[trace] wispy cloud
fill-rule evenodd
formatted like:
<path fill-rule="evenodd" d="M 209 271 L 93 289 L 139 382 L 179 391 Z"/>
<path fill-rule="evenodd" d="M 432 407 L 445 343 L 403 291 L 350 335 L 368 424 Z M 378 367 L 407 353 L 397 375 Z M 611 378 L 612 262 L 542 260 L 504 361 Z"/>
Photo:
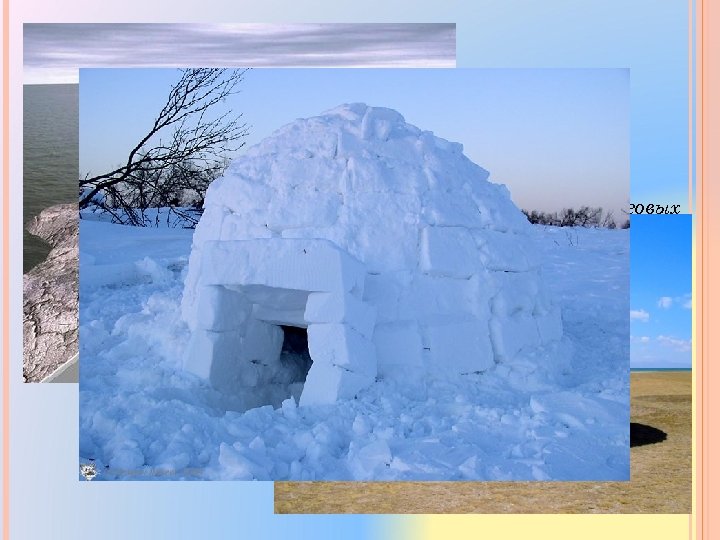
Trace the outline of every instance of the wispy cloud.
<path fill-rule="evenodd" d="M 78 68 L 85 67 L 361 67 L 455 67 L 456 41 L 456 24 L 440 23 L 396 23 L 270 24 L 37 24 L 24 24 L 24 57 L 25 83 L 78 82 Z"/>
<path fill-rule="evenodd" d="M 668 309 L 672 306 L 673 302 L 673 297 L 663 296 L 658 300 L 657 305 L 659 307 L 663 309 Z"/>
<path fill-rule="evenodd" d="M 663 335 L 659 335 L 657 338 L 658 343 L 672 348 L 679 351 L 686 352 L 690 351 L 692 347 L 692 340 L 681 339 Z"/>
<path fill-rule="evenodd" d="M 631 310 L 630 312 L 630 316 L 631 320 L 638 320 L 642 322 L 646 322 L 649 321 L 650 315 L 647 311 L 641 309 L 639 310 Z"/>
<path fill-rule="evenodd" d="M 683 308 L 688 309 L 692 309 L 692 296 L 691 292 L 676 298 L 675 301 L 683 307 Z"/>
<path fill-rule="evenodd" d="M 664 335 L 659 335 L 655 337 L 643 336 L 631 336 L 631 366 L 636 367 L 691 367 L 691 360 L 692 343 L 690 339 L 685 339 Z"/>

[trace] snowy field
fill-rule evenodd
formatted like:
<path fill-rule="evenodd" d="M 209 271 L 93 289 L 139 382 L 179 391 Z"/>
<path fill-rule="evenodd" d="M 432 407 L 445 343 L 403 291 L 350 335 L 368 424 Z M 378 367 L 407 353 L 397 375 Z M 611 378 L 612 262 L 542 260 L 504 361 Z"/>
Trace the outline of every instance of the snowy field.
<path fill-rule="evenodd" d="M 426 388 L 380 380 L 353 399 L 332 405 L 297 407 L 293 399 L 285 400 L 280 408 L 266 406 L 242 412 L 228 411 L 225 398 L 207 383 L 181 367 L 191 332 L 181 317 L 180 306 L 192 239 L 192 230 L 127 227 L 85 219 L 81 221 L 80 320 L 80 463 L 95 462 L 99 480 L 179 480 L 183 479 L 272 480 L 629 480 L 629 230 L 535 227 L 540 242 L 545 283 L 560 301 L 568 363 L 540 357 L 517 359 L 479 374 L 428 384 Z"/>

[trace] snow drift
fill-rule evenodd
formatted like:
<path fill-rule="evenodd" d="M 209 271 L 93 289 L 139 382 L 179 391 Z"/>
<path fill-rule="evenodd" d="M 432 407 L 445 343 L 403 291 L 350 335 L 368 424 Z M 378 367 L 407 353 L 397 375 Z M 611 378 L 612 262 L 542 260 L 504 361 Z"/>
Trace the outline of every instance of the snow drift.
<path fill-rule="evenodd" d="M 211 382 L 217 390 L 242 398 L 244 409 L 266 404 L 278 406 L 291 395 L 300 398 L 300 405 L 330 403 L 353 396 L 379 379 L 422 388 L 431 380 L 446 380 L 520 362 L 527 366 L 554 357 L 536 351 L 556 347 L 563 333 L 559 309 L 552 303 L 541 280 L 540 261 L 531 226 L 512 201 L 505 186 L 488 182 L 489 173 L 465 157 L 461 144 L 449 142 L 411 125 L 395 110 L 352 104 L 288 124 L 235 160 L 206 193 L 205 211 L 194 234 L 182 303 L 182 315 L 193 333 L 183 366 Z M 285 350 L 282 327 L 307 328 L 307 347 L 312 363 L 307 372 L 297 367 L 297 356 Z"/>

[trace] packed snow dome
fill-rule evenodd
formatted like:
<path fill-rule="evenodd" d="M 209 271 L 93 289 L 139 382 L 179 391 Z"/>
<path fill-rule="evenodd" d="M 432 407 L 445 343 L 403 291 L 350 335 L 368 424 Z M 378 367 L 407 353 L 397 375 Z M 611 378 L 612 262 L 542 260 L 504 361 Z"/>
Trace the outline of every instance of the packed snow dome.
<path fill-rule="evenodd" d="M 405 122 L 402 114 L 390 109 L 352 103 L 285 126 L 232 162 L 223 177 L 213 182 L 206 195 L 205 210 L 194 234 L 182 305 L 183 316 L 193 333 L 184 361 L 185 368 L 209 380 L 215 388 L 238 399 L 242 409 L 268 404 L 278 406 L 292 394 L 304 405 L 329 403 L 350 398 L 379 379 L 398 381 L 409 387 L 422 388 L 428 380 L 445 380 L 492 370 L 510 376 L 513 371 L 530 374 L 554 356 L 537 352 L 556 348 L 563 334 L 560 312 L 545 292 L 531 226 L 511 200 L 507 187 L 489 182 L 489 173 L 466 157 L 461 144 L 449 142 Z"/>

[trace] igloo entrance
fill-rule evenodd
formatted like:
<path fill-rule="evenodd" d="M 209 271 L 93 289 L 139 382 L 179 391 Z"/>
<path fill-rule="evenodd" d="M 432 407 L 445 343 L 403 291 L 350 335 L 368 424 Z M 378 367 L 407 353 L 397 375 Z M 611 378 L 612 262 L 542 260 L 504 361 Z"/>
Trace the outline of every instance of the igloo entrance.
<path fill-rule="evenodd" d="M 351 397 L 375 380 L 377 364 L 372 337 L 375 321 L 375 310 L 361 300 L 366 270 L 361 263 L 327 240 L 270 238 L 256 240 L 212 242 L 204 252 L 204 265 L 213 271 L 204 272 L 196 291 L 194 316 L 189 321 L 193 334 L 185 359 L 185 368 L 208 380 L 213 387 L 232 397 L 238 408 L 249 408 L 269 404 L 278 406 L 291 395 L 299 396 L 302 404 L 332 403 L 338 399 Z"/>
<path fill-rule="evenodd" d="M 292 376 L 293 382 L 305 383 L 306 378 L 312 364 L 312 359 L 310 355 L 307 333 L 307 329 L 293 326 L 288 326 L 282 325 L 283 337 L 280 360 L 286 371 Z"/>

